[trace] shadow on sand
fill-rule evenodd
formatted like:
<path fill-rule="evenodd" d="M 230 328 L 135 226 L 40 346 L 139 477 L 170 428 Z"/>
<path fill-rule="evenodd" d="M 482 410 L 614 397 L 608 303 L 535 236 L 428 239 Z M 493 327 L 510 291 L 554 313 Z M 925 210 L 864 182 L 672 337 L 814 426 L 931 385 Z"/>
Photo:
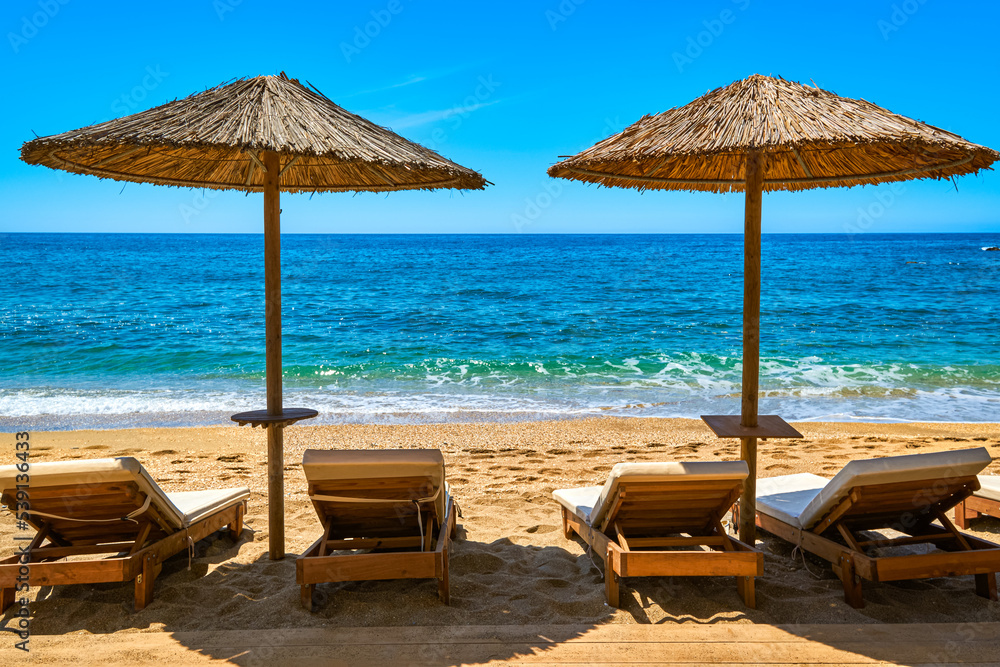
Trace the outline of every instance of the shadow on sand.
<path fill-rule="evenodd" d="M 474 664 L 514 660 L 582 660 L 597 651 L 614 663 L 607 651 L 623 651 L 621 658 L 661 657 L 671 650 L 672 661 L 687 656 L 695 661 L 745 658 L 754 644 L 792 662 L 804 661 L 806 649 L 856 655 L 893 664 L 912 662 L 959 662 L 997 650 L 998 605 L 976 597 L 967 582 L 879 584 L 866 588 L 866 610 L 851 610 L 843 604 L 837 579 L 815 561 L 808 566 L 820 576 L 803 585 L 802 562 L 781 541 L 765 538 L 765 575 L 758 579 L 758 610 L 744 608 L 732 577 L 627 579 L 623 584 L 621 613 L 604 604 L 603 574 L 587 553 L 575 554 L 567 548 L 516 543 L 506 537 L 489 543 L 470 540 L 462 529 L 451 556 L 451 606 L 439 602 L 435 580 L 399 580 L 319 585 L 314 613 L 300 608 L 294 554 L 273 562 L 263 555 L 251 562 L 240 562 L 239 555 L 256 537 L 248 528 L 236 545 L 220 532 L 198 543 L 190 571 L 185 553 L 168 560 L 157 580 L 154 601 L 140 613 L 132 612 L 132 585 L 105 584 L 42 589 L 31 607 L 35 635 L 63 635 L 83 630 L 97 635 L 128 629 L 157 631 L 150 635 L 119 635 L 124 650 L 143 646 L 143 640 L 168 640 L 187 649 L 183 655 L 237 665 Z M 929 599 L 966 612 L 950 619 L 964 622 L 945 626 L 924 623 Z M 1000 534 L 1000 520 L 984 518 L 973 527 L 992 536 Z M 11 631 L 18 620 L 9 610 L 0 629 Z M 818 618 L 809 612 L 827 603 L 834 610 Z"/>

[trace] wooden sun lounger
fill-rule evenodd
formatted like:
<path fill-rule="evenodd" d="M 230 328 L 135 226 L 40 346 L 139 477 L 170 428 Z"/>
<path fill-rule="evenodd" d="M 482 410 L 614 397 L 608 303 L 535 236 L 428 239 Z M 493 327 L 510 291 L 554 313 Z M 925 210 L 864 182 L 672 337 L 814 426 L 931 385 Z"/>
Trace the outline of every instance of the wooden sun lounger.
<path fill-rule="evenodd" d="M 970 521 L 984 515 L 1000 519 L 1000 476 L 989 476 L 979 475 L 978 479 L 980 484 L 980 489 L 957 505 L 955 509 L 955 523 L 958 528 L 967 529 Z"/>
<path fill-rule="evenodd" d="M 301 602 L 306 609 L 312 610 L 314 589 L 317 583 L 394 579 L 437 578 L 439 596 L 445 604 L 449 603 L 449 562 L 450 542 L 456 534 L 456 507 L 445 482 L 444 460 L 440 450 L 306 450 L 303 465 L 310 497 L 322 524 L 323 534 L 296 562 L 296 579 L 301 588 Z"/>
<path fill-rule="evenodd" d="M 228 525 L 231 538 L 239 539 L 249 491 L 246 487 L 164 494 L 135 458 L 124 458 L 35 463 L 24 473 L 12 465 L 0 467 L 0 487 L 3 503 L 15 517 L 36 531 L 30 542 L 19 542 L 28 552 L 0 560 L 0 607 L 5 610 L 14 602 L 17 592 L 27 590 L 25 583 L 35 586 L 135 581 L 135 611 L 143 609 L 152 600 L 155 580 L 167 558 L 188 548 L 199 540 Z M 23 575 L 25 565 L 28 569 L 27 583 Z"/>
<path fill-rule="evenodd" d="M 980 489 L 976 474 L 992 461 L 985 448 L 966 450 L 904 456 L 850 462 L 831 480 L 807 473 L 758 480 L 756 526 L 830 562 L 842 582 L 846 602 L 857 609 L 863 607 L 861 580 L 881 582 L 974 574 L 977 594 L 992 600 L 997 600 L 996 572 L 1000 571 L 1000 546 L 959 531 L 945 513 Z M 903 555 L 878 555 L 882 548 L 922 545 L 937 547 L 930 553 Z M 887 528 L 903 533 L 904 537 L 864 536 L 859 532 Z"/>
<path fill-rule="evenodd" d="M 553 496 L 562 506 L 563 532 L 568 539 L 576 532 L 604 562 L 606 596 L 609 604 L 618 608 L 620 580 L 626 577 L 703 576 L 736 576 L 739 595 L 748 607 L 755 608 L 755 576 L 763 575 L 763 555 L 755 549 L 728 535 L 720 521 L 739 496 L 749 469 L 744 461 L 731 462 L 649 463 L 621 463 L 614 466 L 605 485 L 553 491 Z"/>

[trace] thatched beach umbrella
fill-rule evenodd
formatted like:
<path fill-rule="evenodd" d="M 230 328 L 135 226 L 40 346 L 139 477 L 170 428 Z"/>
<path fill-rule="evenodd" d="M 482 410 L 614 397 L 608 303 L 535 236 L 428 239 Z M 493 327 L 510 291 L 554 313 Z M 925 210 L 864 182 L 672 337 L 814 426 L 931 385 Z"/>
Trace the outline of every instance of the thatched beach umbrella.
<path fill-rule="evenodd" d="M 315 410 L 286 408 L 282 404 L 279 192 L 384 191 L 449 188 L 482 190 L 487 183 L 481 175 L 343 109 L 318 92 L 282 74 L 234 81 L 137 114 L 61 134 L 36 139 L 23 145 L 21 155 L 25 162 L 103 178 L 175 186 L 264 192 L 267 409 L 234 415 L 232 420 L 268 429 L 269 554 L 273 560 L 284 557 L 283 464 L 283 427 L 317 414 Z"/>
<path fill-rule="evenodd" d="M 1000 157 L 996 151 L 969 142 L 950 132 L 892 113 L 866 101 L 843 98 L 828 91 L 757 74 L 708 93 L 686 105 L 643 118 L 620 133 L 548 169 L 550 176 L 625 188 L 745 193 L 742 415 L 703 417 L 719 437 L 741 437 L 741 455 L 752 470 L 741 497 L 739 538 L 752 543 L 755 532 L 756 442 L 759 437 L 802 437 L 778 416 L 757 414 L 759 350 L 761 199 L 764 191 L 863 185 L 924 178 L 944 179 L 985 169 Z"/>

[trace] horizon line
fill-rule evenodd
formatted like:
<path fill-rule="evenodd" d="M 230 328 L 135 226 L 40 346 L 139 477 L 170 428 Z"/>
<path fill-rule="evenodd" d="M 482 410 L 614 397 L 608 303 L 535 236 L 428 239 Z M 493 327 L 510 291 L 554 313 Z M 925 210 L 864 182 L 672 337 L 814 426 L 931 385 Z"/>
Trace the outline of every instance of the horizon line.
<path fill-rule="evenodd" d="M 743 232 L 536 232 L 339 232 L 281 232 L 282 236 L 500 236 L 527 237 L 560 236 L 743 236 Z M 0 235 L 114 235 L 159 236 L 215 236 L 219 235 L 244 236 L 254 236 L 263 235 L 263 229 L 259 232 L 198 232 L 186 231 L 182 232 L 102 231 L 0 231 Z M 857 237 L 862 236 L 940 235 L 967 235 L 1000 234 L 1000 229 L 993 231 L 952 232 L 928 231 L 851 232 L 830 232 L 809 231 L 801 232 L 762 232 L 761 236 L 789 236 L 796 235 Z"/>

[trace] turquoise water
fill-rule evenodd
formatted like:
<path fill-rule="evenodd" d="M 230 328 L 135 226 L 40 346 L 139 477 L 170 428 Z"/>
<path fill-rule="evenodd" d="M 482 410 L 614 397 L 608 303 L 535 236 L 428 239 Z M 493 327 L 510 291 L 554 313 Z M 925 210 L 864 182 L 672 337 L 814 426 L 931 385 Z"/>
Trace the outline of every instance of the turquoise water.
<path fill-rule="evenodd" d="M 318 408 L 321 422 L 407 422 L 578 417 L 596 414 L 686 417 L 739 410 L 742 288 L 742 237 L 738 235 L 405 235 L 287 235 L 282 238 L 285 405 Z M 257 235 L 0 234 L 5 266 L 0 285 L 0 430 L 226 423 L 231 412 L 264 407 L 263 240 Z M 1000 422 L 1000 253 L 980 249 L 1000 244 L 1000 234 L 912 235 L 765 235 L 763 242 L 761 413 L 778 413 L 789 419 L 871 419 Z"/>

